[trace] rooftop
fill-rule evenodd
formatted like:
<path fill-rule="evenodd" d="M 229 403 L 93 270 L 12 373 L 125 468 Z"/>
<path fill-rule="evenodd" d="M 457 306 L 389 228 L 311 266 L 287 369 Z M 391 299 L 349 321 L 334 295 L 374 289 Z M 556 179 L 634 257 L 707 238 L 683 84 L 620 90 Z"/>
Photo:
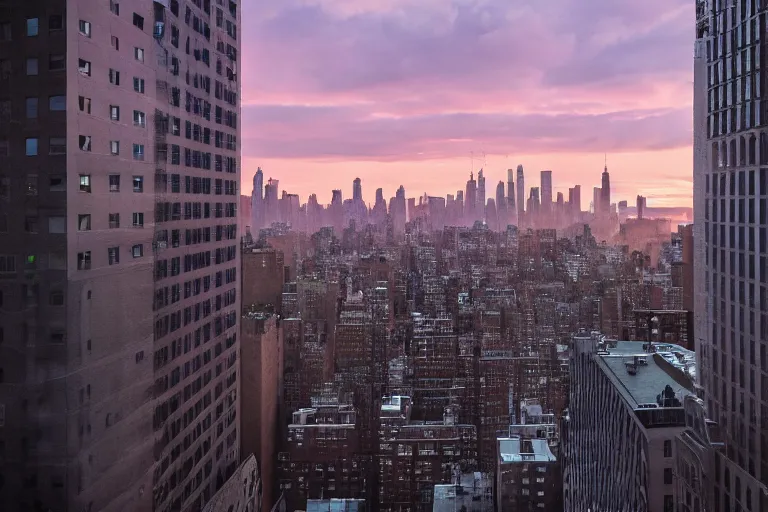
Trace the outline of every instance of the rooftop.
<path fill-rule="evenodd" d="M 657 396 L 669 385 L 676 394 L 676 398 L 682 402 L 685 396 L 693 394 L 691 378 L 695 376 L 695 357 L 694 353 L 677 345 L 654 343 L 655 354 L 646 351 L 646 342 L 636 341 L 617 341 L 605 351 L 597 353 L 611 377 L 617 383 L 617 387 L 633 409 L 661 408 L 657 403 Z"/>
<path fill-rule="evenodd" d="M 462 505 L 470 512 L 483 512 L 493 510 L 492 484 L 487 474 L 479 472 L 456 474 L 456 480 L 461 483 L 439 484 L 434 486 L 433 512 L 455 512 L 461 509 Z"/>
<path fill-rule="evenodd" d="M 498 438 L 500 463 L 533 462 L 555 462 L 556 458 L 550 449 L 547 439 L 523 439 L 519 437 L 511 437 L 507 438 Z"/>
<path fill-rule="evenodd" d="M 309 499 L 307 501 L 306 512 L 365 512 L 365 500 L 353 499 L 329 499 L 325 500 L 319 499 Z"/>

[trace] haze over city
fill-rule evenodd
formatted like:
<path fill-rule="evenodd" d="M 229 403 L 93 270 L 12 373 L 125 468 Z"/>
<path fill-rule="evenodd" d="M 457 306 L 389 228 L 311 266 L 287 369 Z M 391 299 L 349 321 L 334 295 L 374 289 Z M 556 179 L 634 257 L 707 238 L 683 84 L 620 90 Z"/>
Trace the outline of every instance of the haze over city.
<path fill-rule="evenodd" d="M 557 176 L 553 192 L 565 192 L 572 183 L 598 187 L 605 153 L 612 173 L 614 196 L 632 200 L 638 193 L 647 196 L 649 206 L 691 206 L 692 77 L 690 24 L 694 4 L 683 0 L 634 2 L 599 0 L 584 3 L 568 1 L 443 0 L 290 0 L 282 2 L 257 2 L 244 5 L 243 53 L 248 65 L 243 67 L 243 193 L 250 193 L 252 176 L 258 166 L 304 200 L 314 192 L 322 204 L 330 203 L 331 188 L 347 187 L 356 176 L 365 181 L 364 201 L 373 204 L 375 189 L 381 187 L 388 198 L 402 184 L 411 195 L 453 193 L 471 171 L 484 167 L 490 181 L 503 180 L 506 169 L 522 164 L 532 173 L 551 168 Z"/>

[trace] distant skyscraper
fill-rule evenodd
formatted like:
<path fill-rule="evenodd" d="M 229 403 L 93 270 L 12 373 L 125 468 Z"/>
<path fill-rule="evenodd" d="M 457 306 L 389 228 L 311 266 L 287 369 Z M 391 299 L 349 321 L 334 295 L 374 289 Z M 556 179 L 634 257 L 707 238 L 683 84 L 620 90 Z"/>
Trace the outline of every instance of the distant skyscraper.
<path fill-rule="evenodd" d="M 517 197 L 518 219 L 519 223 L 522 219 L 524 214 L 525 208 L 525 189 L 524 170 L 522 165 L 518 165 L 516 172 L 517 172 L 517 181 L 516 185 L 517 187 Z"/>
<path fill-rule="evenodd" d="M 545 170 L 541 172 L 541 211 L 546 216 L 550 215 L 552 210 L 553 191 L 552 186 L 552 170 Z"/>
<path fill-rule="evenodd" d="M 267 183 L 264 189 L 265 190 L 264 199 L 264 225 L 269 226 L 274 222 L 279 221 L 279 211 L 278 196 L 279 180 L 270 178 Z"/>
<path fill-rule="evenodd" d="M 477 185 L 472 172 L 470 178 L 467 182 L 466 186 L 465 203 L 465 213 L 464 211 L 465 220 L 472 224 L 476 220 L 477 192 Z"/>
<path fill-rule="evenodd" d="M 593 199 L 592 203 L 593 207 L 593 213 L 597 215 L 601 213 L 602 199 L 601 187 L 593 187 Z"/>
<path fill-rule="evenodd" d="M 505 185 L 503 181 L 499 181 L 496 190 L 496 197 L 495 202 L 496 210 L 496 214 L 498 218 L 498 226 L 505 228 L 507 223 L 507 201 L 505 195 Z"/>
<path fill-rule="evenodd" d="M 643 219 L 644 217 L 645 211 L 646 199 L 644 196 L 638 195 L 636 201 L 636 208 L 637 218 L 639 219 Z"/>
<path fill-rule="evenodd" d="M 606 216 L 610 214 L 611 202 L 611 198 L 610 179 L 606 164 L 606 165 L 602 174 L 601 186 L 600 207 L 600 212 Z"/>
<path fill-rule="evenodd" d="M 574 192 L 573 193 L 573 208 L 574 208 L 573 212 L 577 214 L 581 212 L 581 186 L 576 184 L 573 188 Z"/>
<path fill-rule="evenodd" d="M 252 209 L 251 212 L 251 234 L 255 239 L 258 235 L 258 230 L 263 227 L 264 217 L 264 195 L 263 172 L 261 168 L 259 167 L 253 178 L 253 188 L 251 202 Z"/>
<path fill-rule="evenodd" d="M 478 174 L 477 185 L 477 214 L 480 219 L 485 218 L 486 194 L 486 180 L 484 176 L 483 169 L 481 168 Z"/>
<path fill-rule="evenodd" d="M 363 202 L 362 196 L 362 192 L 361 179 L 356 177 L 353 183 L 353 196 L 352 198 L 353 202 Z"/>

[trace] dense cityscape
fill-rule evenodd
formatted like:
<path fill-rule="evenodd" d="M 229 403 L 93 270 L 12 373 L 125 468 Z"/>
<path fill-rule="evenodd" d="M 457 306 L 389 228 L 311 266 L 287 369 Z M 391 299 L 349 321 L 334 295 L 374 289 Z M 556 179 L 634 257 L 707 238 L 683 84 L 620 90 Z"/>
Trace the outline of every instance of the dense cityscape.
<path fill-rule="evenodd" d="M 466 166 L 455 194 L 434 196 L 400 186 L 388 199 L 382 186 L 368 204 L 361 177 L 347 184 L 321 179 L 331 196 L 294 194 L 297 183 L 250 165 L 244 122 L 243 36 L 252 30 L 236 0 L 0 0 L 0 319 L 0 512 L 257 512 L 715 512 L 768 511 L 768 136 L 762 105 L 767 7 L 759 0 L 696 0 L 690 23 L 693 58 L 693 207 L 661 207 L 640 188 L 625 198 L 613 192 L 608 153 L 579 184 L 560 185 L 559 171 Z"/>

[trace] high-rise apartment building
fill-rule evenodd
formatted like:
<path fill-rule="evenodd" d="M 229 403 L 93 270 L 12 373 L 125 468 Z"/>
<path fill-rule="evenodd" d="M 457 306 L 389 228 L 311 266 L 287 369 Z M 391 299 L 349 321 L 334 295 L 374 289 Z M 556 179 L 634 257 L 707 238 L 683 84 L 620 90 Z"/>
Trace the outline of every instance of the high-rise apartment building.
<path fill-rule="evenodd" d="M 714 510 L 768 510 L 768 354 L 768 232 L 768 156 L 766 120 L 760 98 L 766 95 L 766 68 L 759 55 L 765 51 L 765 5 L 745 0 L 698 0 L 696 4 L 696 41 L 694 67 L 694 273 L 694 298 L 696 351 L 700 361 L 700 380 L 709 417 L 720 425 L 724 435 L 725 451 L 715 455 L 714 474 L 710 479 L 714 486 Z"/>
<path fill-rule="evenodd" d="M 551 214 L 552 210 L 553 195 L 552 182 L 552 170 L 545 170 L 541 172 L 541 210 L 544 216 L 547 217 Z"/>
<path fill-rule="evenodd" d="M 525 195 L 525 189 L 524 170 L 522 165 L 518 165 L 516 170 L 517 180 L 517 196 L 518 218 L 518 222 L 521 222 L 523 219 L 525 211 L 525 204 L 526 200 Z"/>
<path fill-rule="evenodd" d="M 609 215 L 611 211 L 611 199 L 610 178 L 606 164 L 603 172 L 601 177 L 600 200 L 600 204 L 599 211 L 604 215 Z"/>
<path fill-rule="evenodd" d="M 237 423 L 237 331 L 239 312 L 237 203 L 239 183 L 239 6 L 233 1 L 9 0 L 0 5 L 0 196 L 2 204 L 2 309 L 0 316 L 0 501 L 1 510 L 201 510 L 240 462 Z"/>

